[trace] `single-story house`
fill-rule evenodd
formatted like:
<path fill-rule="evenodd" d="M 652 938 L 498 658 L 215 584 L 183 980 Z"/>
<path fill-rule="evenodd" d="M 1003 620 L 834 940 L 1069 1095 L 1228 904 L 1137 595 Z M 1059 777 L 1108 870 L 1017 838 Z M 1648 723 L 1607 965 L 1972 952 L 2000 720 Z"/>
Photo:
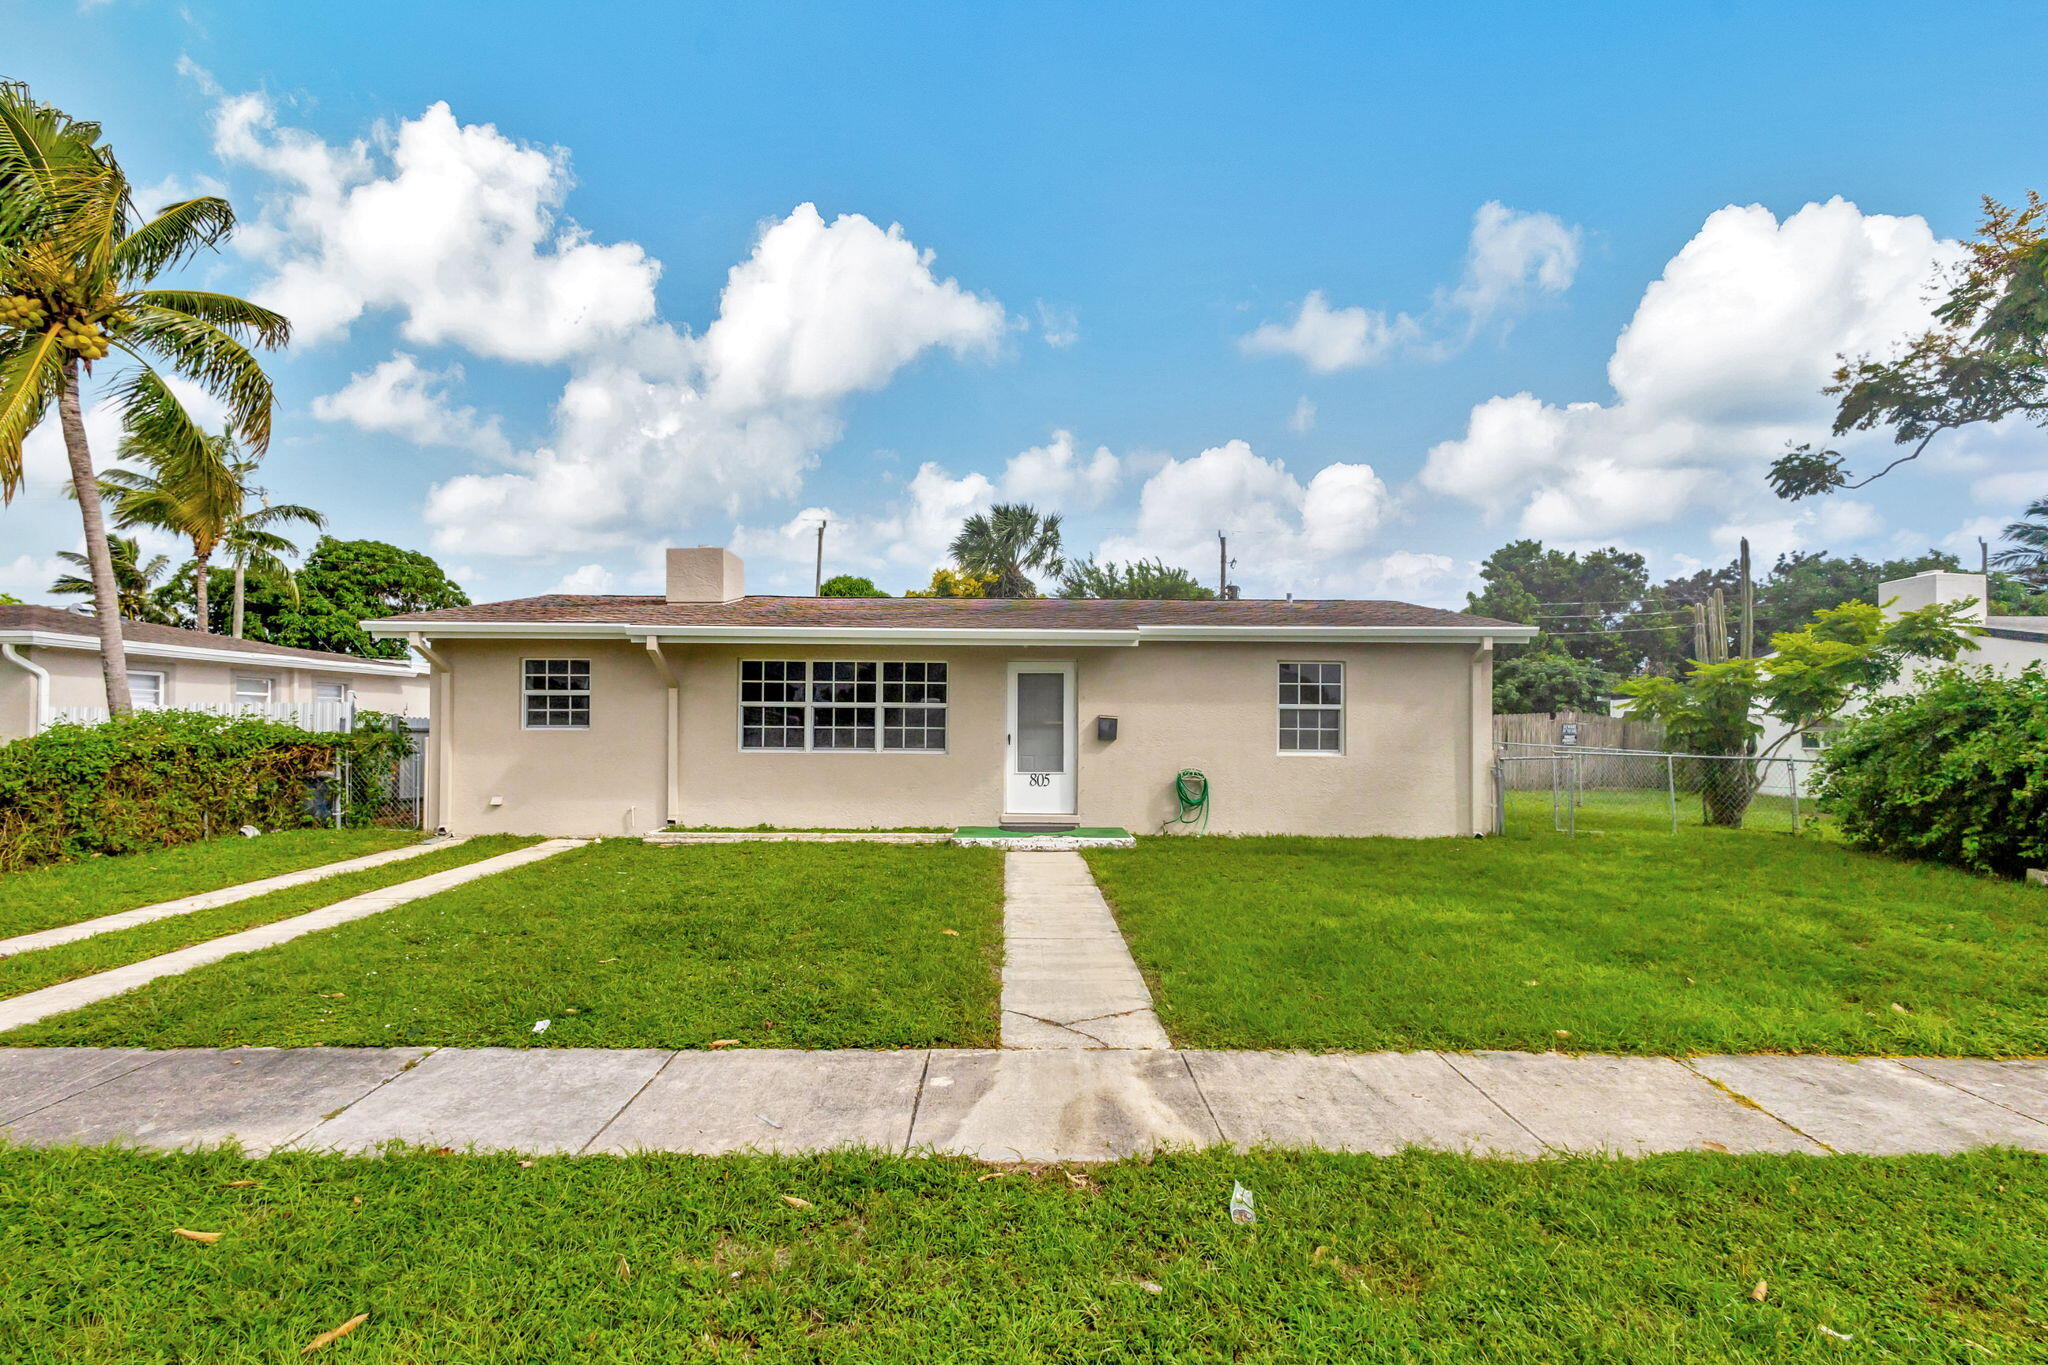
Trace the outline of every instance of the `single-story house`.
<path fill-rule="evenodd" d="M 351 655 L 294 648 L 158 624 L 124 621 L 122 627 L 133 704 L 139 708 L 254 712 L 324 730 L 338 729 L 351 708 L 426 717 L 429 691 L 425 667 L 413 660 L 374 660 Z M 50 723 L 103 721 L 108 715 L 96 618 L 78 611 L 50 606 L 0 605 L 0 742 L 32 734 Z"/>
<path fill-rule="evenodd" d="M 546 596 L 429 611 L 364 623 L 373 636 L 408 641 L 433 669 L 429 823 L 453 831 L 625 836 L 679 826 L 896 827 L 1031 822 L 1155 830 L 1176 813 L 1175 775 L 1196 768 L 1210 781 L 1210 830 L 1338 835 L 1470 836 L 1490 829 L 1492 646 L 1531 638 L 1534 628 L 1393 601 L 1207 601 L 872 599 L 746 596 L 740 559 L 719 546 L 669 550 L 663 596 Z"/>

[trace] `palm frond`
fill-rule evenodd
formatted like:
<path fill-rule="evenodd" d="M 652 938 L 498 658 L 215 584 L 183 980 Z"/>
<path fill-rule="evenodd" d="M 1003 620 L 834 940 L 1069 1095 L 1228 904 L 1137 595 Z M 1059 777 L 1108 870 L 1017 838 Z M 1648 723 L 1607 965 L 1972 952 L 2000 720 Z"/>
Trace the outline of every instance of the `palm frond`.
<path fill-rule="evenodd" d="M 22 334 L 6 342 L 0 352 L 0 502 L 10 502 L 21 485 L 24 474 L 22 460 L 23 442 L 41 421 L 63 385 L 63 352 L 52 333 Z"/>
<path fill-rule="evenodd" d="M 113 244 L 109 264 L 118 278 L 147 280 L 203 251 L 214 248 L 232 232 L 236 222 L 232 207 L 222 198 L 205 196 L 170 204 Z"/>
<path fill-rule="evenodd" d="M 290 322 L 282 315 L 236 296 L 214 292 L 173 289 L 135 291 L 126 297 L 126 302 L 167 309 L 210 323 L 246 343 L 268 348 L 281 347 L 290 340 Z"/>
<path fill-rule="evenodd" d="M 253 452 L 268 448 L 274 392 L 270 381 L 248 348 L 211 322 L 164 307 L 142 304 L 133 307 L 134 321 L 121 335 L 124 348 L 145 348 L 181 376 L 193 380 L 228 407 L 231 426 Z"/>

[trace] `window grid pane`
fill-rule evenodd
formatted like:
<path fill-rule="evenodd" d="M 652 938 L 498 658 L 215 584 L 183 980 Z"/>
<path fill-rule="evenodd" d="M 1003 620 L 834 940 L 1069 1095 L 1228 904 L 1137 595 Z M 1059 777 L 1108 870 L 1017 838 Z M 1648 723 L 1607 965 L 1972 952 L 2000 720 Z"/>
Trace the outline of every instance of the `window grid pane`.
<path fill-rule="evenodd" d="M 947 664 L 935 661 L 779 660 L 741 660 L 739 677 L 740 748 L 754 751 L 941 752 L 946 743 Z"/>
<path fill-rule="evenodd" d="M 529 659 L 522 662 L 523 721 L 527 728 L 588 728 L 590 721 L 590 661 L 567 659 Z"/>
<path fill-rule="evenodd" d="M 1343 665 L 1339 663 L 1280 663 L 1277 676 L 1278 732 L 1279 749 L 1283 752 L 1342 752 Z"/>

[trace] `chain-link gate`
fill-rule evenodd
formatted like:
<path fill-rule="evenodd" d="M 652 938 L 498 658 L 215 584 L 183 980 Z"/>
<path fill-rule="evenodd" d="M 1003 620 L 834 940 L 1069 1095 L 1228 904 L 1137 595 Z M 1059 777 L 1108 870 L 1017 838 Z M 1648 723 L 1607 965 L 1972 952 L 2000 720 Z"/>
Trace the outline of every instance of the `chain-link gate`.
<path fill-rule="evenodd" d="M 332 817 L 337 827 L 381 827 L 418 829 L 424 827 L 426 742 L 429 722 L 424 718 L 368 712 L 351 712 L 344 727 L 352 737 L 337 768 L 338 801 L 333 802 Z"/>
<path fill-rule="evenodd" d="M 1496 832 L 1548 817 L 1553 829 L 1563 834 L 1666 830 L 1675 834 L 1682 825 L 1781 830 L 1796 833 L 1814 816 L 1810 785 L 1813 760 L 1807 758 L 1691 755 L 1656 751 L 1506 744 L 1499 746 L 1495 768 Z"/>

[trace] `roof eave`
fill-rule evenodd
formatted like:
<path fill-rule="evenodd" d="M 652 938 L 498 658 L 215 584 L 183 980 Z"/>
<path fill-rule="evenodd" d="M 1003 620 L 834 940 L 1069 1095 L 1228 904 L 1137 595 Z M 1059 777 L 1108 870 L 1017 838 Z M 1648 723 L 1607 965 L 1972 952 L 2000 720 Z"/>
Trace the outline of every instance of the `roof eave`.
<path fill-rule="evenodd" d="M 1358 642 L 1455 644 L 1514 643 L 1533 639 L 1536 627 L 1503 625 L 1387 626 L 1151 625 L 1115 628 L 898 627 L 677 625 L 617 622 L 406 621 L 399 619 L 362 622 L 364 630 L 376 638 L 402 639 L 413 634 L 428 638 L 621 640 L 653 638 L 680 643 L 805 642 L 819 644 L 888 644 L 1133 646 L 1149 642 Z"/>
<path fill-rule="evenodd" d="M 253 651 L 217 649 L 207 647 L 124 640 L 124 653 L 145 658 L 229 663 L 250 666 L 299 668 L 311 671 L 380 674 L 398 677 L 419 677 L 423 670 L 412 660 L 374 660 L 335 656 L 333 660 Z M 0 643 L 95 652 L 100 648 L 96 637 L 70 635 L 34 629 L 21 630 L 0 629 Z"/>

